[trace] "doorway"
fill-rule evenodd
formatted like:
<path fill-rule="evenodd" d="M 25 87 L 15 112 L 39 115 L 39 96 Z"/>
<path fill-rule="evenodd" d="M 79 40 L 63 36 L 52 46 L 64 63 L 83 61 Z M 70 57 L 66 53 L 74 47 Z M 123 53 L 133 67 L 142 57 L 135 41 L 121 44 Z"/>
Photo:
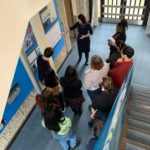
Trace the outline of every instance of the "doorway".
<path fill-rule="evenodd" d="M 68 24 L 68 27 L 71 27 L 74 23 L 74 19 L 73 15 L 72 4 L 70 0 L 64 0 L 65 7 L 67 20 Z M 72 45 L 73 44 L 75 37 L 75 32 L 70 32 L 70 37 Z"/>
<path fill-rule="evenodd" d="M 101 5 L 101 12 L 102 22 L 116 22 L 121 19 L 123 18 L 128 20 L 128 23 L 131 24 L 141 25 L 143 24 L 145 9 L 145 0 L 101 0 L 101 4 L 98 5 Z"/>

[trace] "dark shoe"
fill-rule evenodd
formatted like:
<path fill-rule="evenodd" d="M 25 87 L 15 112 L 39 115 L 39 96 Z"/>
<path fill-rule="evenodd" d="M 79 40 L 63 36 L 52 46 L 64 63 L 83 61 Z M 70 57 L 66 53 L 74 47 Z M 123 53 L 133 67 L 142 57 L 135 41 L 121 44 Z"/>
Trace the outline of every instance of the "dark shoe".
<path fill-rule="evenodd" d="M 91 109 L 92 105 L 89 105 L 88 108 L 91 113 Z"/>
<path fill-rule="evenodd" d="M 78 114 L 78 112 L 76 111 L 74 111 L 74 115 L 77 116 Z"/>
<path fill-rule="evenodd" d="M 82 110 L 78 112 L 79 116 L 83 115 L 82 114 Z"/>
<path fill-rule="evenodd" d="M 74 148 L 70 148 L 69 150 L 74 150 L 80 145 L 81 141 L 79 140 L 77 140 L 76 145 Z"/>
<path fill-rule="evenodd" d="M 85 62 L 85 65 L 88 65 L 88 62 Z"/>
<path fill-rule="evenodd" d="M 81 59 L 80 60 L 79 58 L 77 63 L 80 63 Z"/>
<path fill-rule="evenodd" d="M 93 127 L 93 122 L 88 122 L 89 127 L 93 128 L 91 127 Z"/>

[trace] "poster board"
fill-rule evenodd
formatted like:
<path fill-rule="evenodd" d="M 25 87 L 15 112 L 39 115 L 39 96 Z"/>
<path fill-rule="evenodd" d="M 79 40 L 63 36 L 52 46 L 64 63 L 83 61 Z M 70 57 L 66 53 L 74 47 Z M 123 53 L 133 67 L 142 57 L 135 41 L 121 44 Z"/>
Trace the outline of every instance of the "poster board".
<path fill-rule="evenodd" d="M 57 19 L 57 15 L 54 3 L 54 0 L 51 0 L 49 4 L 42 9 L 39 13 L 41 20 L 45 33 L 47 33 L 53 24 L 56 19 Z"/>
<path fill-rule="evenodd" d="M 57 22 L 50 31 L 46 34 L 47 44 L 48 47 L 53 47 L 54 48 L 57 43 L 58 43 L 61 38 L 61 32 L 59 23 L 57 20 Z"/>

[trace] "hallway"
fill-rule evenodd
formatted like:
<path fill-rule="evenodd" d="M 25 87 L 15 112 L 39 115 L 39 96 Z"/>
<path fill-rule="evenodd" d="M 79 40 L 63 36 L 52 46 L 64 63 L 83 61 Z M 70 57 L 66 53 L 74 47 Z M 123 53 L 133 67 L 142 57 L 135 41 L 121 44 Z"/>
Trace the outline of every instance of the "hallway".
<path fill-rule="evenodd" d="M 61 148 L 57 142 L 57 141 L 53 140 L 47 130 L 41 127 L 41 115 L 39 109 L 36 107 L 32 114 L 24 126 L 11 146 L 9 150 L 61 150 Z M 126 43 L 135 49 L 134 64 L 134 72 L 132 81 L 134 85 L 135 84 L 145 86 L 150 86 L 149 74 L 150 72 L 150 37 L 146 36 L 144 27 L 138 26 L 129 26 L 129 28 L 127 31 L 127 41 Z M 104 60 L 108 57 L 109 51 L 107 40 L 114 34 L 116 26 L 115 24 L 104 24 L 104 23 L 95 28 L 93 36 L 91 38 L 91 50 L 90 57 L 95 54 L 100 55 Z M 83 115 L 79 118 L 74 116 L 70 109 L 69 109 L 64 113 L 73 119 L 73 125 L 76 132 L 78 136 L 81 140 L 81 144 L 77 150 L 85 150 L 85 146 L 87 141 L 89 137 L 92 133 L 90 128 L 88 126 L 88 121 L 90 120 L 89 116 L 88 105 L 90 104 L 90 100 L 84 88 L 83 87 L 84 95 L 86 100 L 83 106 Z M 75 43 L 74 43 L 72 52 L 61 68 L 59 72 L 59 77 L 63 76 L 66 66 L 71 65 L 76 65 L 79 75 L 83 82 L 84 72 L 89 66 L 84 66 L 85 59 L 83 55 L 82 60 L 78 66 L 76 63 L 78 59 L 77 56 L 77 47 Z"/>

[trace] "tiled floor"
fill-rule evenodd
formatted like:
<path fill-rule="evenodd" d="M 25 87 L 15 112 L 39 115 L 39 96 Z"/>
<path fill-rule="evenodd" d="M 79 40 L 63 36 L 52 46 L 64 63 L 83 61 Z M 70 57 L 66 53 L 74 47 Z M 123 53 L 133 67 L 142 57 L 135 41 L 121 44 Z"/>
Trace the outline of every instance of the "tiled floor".
<path fill-rule="evenodd" d="M 62 150 L 57 141 L 53 140 L 47 130 L 42 128 L 40 124 L 41 118 L 40 111 L 36 108 L 27 122 L 10 148 L 10 150 Z M 150 70 L 150 39 L 149 37 L 145 35 L 145 30 L 143 27 L 135 26 L 129 26 L 129 29 L 127 31 L 127 43 L 135 49 L 134 64 L 134 66 L 133 83 L 146 86 L 150 86 L 150 78 L 149 80 L 150 74 L 149 76 Z M 108 38 L 112 36 L 115 31 L 115 25 L 113 24 L 100 24 L 94 31 L 94 35 L 92 36 L 90 58 L 93 54 L 97 54 L 101 56 L 104 60 L 107 58 L 109 53 L 109 49 L 107 43 Z M 66 114 L 68 116 L 72 118 L 73 120 L 74 128 L 82 142 L 78 150 L 85 150 L 85 146 L 88 138 L 91 134 L 91 131 L 87 124 L 89 119 L 88 104 L 89 106 L 90 101 L 89 97 L 88 97 L 86 92 L 84 88 L 83 91 L 86 101 L 83 106 L 83 110 L 84 110 L 82 115 L 79 119 L 78 117 L 73 117 L 73 114 L 70 109 L 67 109 Z M 84 57 L 79 65 L 76 64 L 77 60 L 78 61 L 76 44 L 74 44 L 73 47 L 73 51 L 68 58 L 60 70 L 59 73 L 60 76 L 63 76 L 65 69 L 67 65 L 75 65 L 79 73 L 80 78 L 83 80 L 84 74 L 85 69 L 89 67 L 90 66 L 86 67 L 83 65 L 85 61 Z"/>

